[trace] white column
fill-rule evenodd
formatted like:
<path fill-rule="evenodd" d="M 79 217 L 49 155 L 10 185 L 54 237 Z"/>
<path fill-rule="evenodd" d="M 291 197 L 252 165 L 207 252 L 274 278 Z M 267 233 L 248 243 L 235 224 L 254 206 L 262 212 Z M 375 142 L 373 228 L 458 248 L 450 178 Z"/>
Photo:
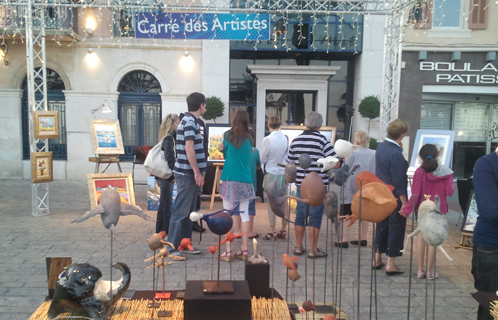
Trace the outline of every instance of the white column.
<path fill-rule="evenodd" d="M 0 154 L 0 179 L 21 179 L 23 175 L 22 166 L 22 130 L 21 99 L 23 91 L 19 89 L 0 89 L 0 113 L 0 148 L 2 151 Z"/>

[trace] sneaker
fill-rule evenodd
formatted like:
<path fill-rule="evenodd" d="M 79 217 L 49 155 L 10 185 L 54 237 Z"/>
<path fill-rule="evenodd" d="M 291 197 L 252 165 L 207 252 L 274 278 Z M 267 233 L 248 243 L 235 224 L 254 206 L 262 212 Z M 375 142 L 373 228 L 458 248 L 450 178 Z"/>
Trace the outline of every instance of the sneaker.
<path fill-rule="evenodd" d="M 192 250 L 183 250 L 182 252 L 186 254 L 200 254 L 201 252 L 201 250 L 193 248 Z"/>
<path fill-rule="evenodd" d="M 439 278 L 439 276 L 437 272 L 436 273 L 432 272 L 428 272 L 427 277 L 427 279 L 432 280 Z"/>
<path fill-rule="evenodd" d="M 335 241 L 334 246 L 341 248 L 340 247 L 344 248 L 348 248 L 349 246 L 348 242 L 336 242 Z"/>
<path fill-rule="evenodd" d="M 316 248 L 318 249 L 314 252 L 310 252 L 308 255 L 308 258 L 313 259 L 325 257 L 327 257 L 327 253 L 323 251 L 319 248 Z"/>
<path fill-rule="evenodd" d="M 360 242 L 361 246 L 367 246 L 367 240 L 361 240 Z M 350 244 L 354 245 L 358 245 L 358 241 L 350 241 Z"/>

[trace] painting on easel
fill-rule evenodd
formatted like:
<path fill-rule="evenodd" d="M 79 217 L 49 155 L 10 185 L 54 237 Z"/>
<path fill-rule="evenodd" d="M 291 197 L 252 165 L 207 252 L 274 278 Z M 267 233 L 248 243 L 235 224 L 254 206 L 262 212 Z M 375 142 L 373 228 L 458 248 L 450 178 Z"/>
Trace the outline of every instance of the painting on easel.
<path fill-rule="evenodd" d="M 89 126 L 91 138 L 92 149 L 94 154 L 100 154 L 111 155 L 124 154 L 124 149 L 122 137 L 118 119 L 116 120 L 89 119 Z"/>

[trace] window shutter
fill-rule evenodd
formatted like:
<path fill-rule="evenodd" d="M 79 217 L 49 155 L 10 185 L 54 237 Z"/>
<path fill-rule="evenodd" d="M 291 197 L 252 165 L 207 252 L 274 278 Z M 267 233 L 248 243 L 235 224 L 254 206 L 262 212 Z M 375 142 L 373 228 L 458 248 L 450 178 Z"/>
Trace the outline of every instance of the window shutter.
<path fill-rule="evenodd" d="M 468 28 L 474 30 L 483 30 L 487 28 L 488 4 L 488 0 L 470 0 L 470 7 L 468 19 Z"/>
<path fill-rule="evenodd" d="M 433 15 L 433 4 L 432 0 L 422 0 L 422 2 L 420 5 L 422 9 L 422 21 L 420 22 L 415 23 L 414 28 L 419 29 L 431 29 L 432 27 Z M 477 1 L 479 0 L 474 0 Z"/>
<path fill-rule="evenodd" d="M 420 129 L 450 130 L 451 130 L 452 112 L 452 103 L 422 102 L 421 108 L 421 112 Z"/>

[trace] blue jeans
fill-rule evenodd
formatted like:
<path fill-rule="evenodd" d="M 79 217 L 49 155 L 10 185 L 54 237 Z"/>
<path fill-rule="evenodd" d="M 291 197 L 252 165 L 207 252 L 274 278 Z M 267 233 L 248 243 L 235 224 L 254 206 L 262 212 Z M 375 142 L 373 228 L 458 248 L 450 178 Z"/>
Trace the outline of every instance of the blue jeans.
<path fill-rule="evenodd" d="M 156 177 L 155 178 L 160 189 L 161 190 L 159 207 L 157 212 L 156 227 L 156 233 L 163 231 L 168 232 L 171 217 L 172 209 L 172 199 L 174 183 L 169 180 Z"/>
<path fill-rule="evenodd" d="M 495 293 L 498 289 L 498 249 L 488 249 L 474 244 L 473 250 L 472 263 L 472 269 L 471 271 L 474 277 L 474 287 L 479 291 L 491 292 Z M 494 318 L 490 314 L 488 310 L 480 305 L 479 304 L 477 320 L 493 320 Z"/>
<path fill-rule="evenodd" d="M 175 175 L 177 186 L 177 196 L 175 202 L 175 207 L 172 213 L 169 228 L 168 237 L 168 241 L 172 243 L 175 248 L 178 248 L 182 239 L 187 238 L 191 239 L 193 223 L 190 219 L 190 213 L 196 209 L 197 186 L 193 173 L 188 173 L 184 175 Z M 168 247 L 169 252 L 175 250 L 170 247 Z"/>
<path fill-rule="evenodd" d="M 297 201 L 295 225 L 304 227 L 306 222 L 306 226 L 310 226 L 319 229 L 321 228 L 322 219 L 324 211 L 324 205 L 322 204 L 318 206 L 313 207 L 304 203 L 300 201 Z M 297 186 L 297 197 L 301 199 L 300 187 L 301 186 Z M 315 210 L 313 213 L 313 209 Z"/>

